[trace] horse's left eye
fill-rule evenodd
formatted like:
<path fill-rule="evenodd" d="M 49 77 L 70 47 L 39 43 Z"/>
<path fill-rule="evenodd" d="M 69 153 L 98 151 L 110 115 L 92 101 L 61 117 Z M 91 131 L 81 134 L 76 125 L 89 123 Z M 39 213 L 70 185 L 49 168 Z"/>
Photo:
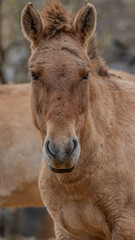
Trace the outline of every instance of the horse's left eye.
<path fill-rule="evenodd" d="M 87 80 L 89 76 L 89 72 L 88 71 L 86 75 L 82 77 L 83 80 Z"/>
<path fill-rule="evenodd" d="M 33 72 L 31 72 L 31 75 L 32 79 L 36 81 L 37 80 L 39 80 L 39 76 Z"/>

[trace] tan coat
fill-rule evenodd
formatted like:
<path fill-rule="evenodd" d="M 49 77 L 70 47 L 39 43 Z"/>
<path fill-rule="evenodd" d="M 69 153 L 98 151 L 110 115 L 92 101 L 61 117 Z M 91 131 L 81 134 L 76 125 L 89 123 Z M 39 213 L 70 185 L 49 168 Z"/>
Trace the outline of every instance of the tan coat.
<path fill-rule="evenodd" d="M 17 85 L 0 86 L 0 103 L 1 107 L 0 122 L 0 184 L 0 206 L 8 207 L 15 206 L 39 206 L 43 203 L 41 203 L 40 195 L 37 188 L 37 183 L 39 167 L 40 166 L 41 154 L 40 140 L 38 131 L 35 130 L 31 117 L 29 98 L 30 98 L 30 84 L 21 84 Z M 112 70 L 111 72 L 118 76 L 122 76 L 129 81 L 135 81 L 135 79 L 133 75 L 119 71 Z M 23 176 L 20 172 L 20 167 L 23 168 Z M 11 108 L 12 103 L 12 111 L 7 115 Z M 31 162 L 34 165 L 31 169 Z M 21 120 L 23 115 L 23 121 Z"/>
<path fill-rule="evenodd" d="M 134 98 L 135 88 L 135 76 L 130 74 L 118 71 L 111 71 L 122 78 L 113 77 L 107 85 L 102 84 L 95 90 L 98 92 L 102 90 L 102 95 L 97 96 L 96 109 L 94 105 L 90 107 L 89 116 L 89 120 L 93 122 L 93 129 L 86 129 L 89 136 L 89 130 L 92 131 L 89 139 L 83 144 L 81 155 L 75 170 L 67 175 L 62 175 L 51 173 L 44 159 L 42 162 L 39 181 L 43 200 L 55 222 L 56 234 L 58 240 L 89 240 L 93 239 L 108 240 L 134 240 L 135 238 L 135 149 L 135 102 Z M 99 79 L 93 79 L 95 82 Z M 114 93 L 114 88 L 116 89 Z"/>
<path fill-rule="evenodd" d="M 53 1 L 46 7 L 44 7 L 41 13 L 36 10 L 31 3 L 27 4 L 22 13 L 22 25 L 25 36 L 31 41 L 32 53 L 29 62 L 29 70 L 31 75 L 32 85 L 31 103 L 35 126 L 39 129 L 42 139 L 43 153 L 44 153 L 40 171 L 39 184 L 41 194 L 44 204 L 53 218 L 55 225 L 56 240 L 135 240 L 135 83 L 130 75 L 122 73 L 122 79 L 110 73 L 103 61 L 97 54 L 93 36 L 96 25 L 96 10 L 87 0 L 81 10 L 77 13 L 76 17 L 71 19 L 70 16 L 63 7 L 57 1 Z M 91 38 L 89 49 L 86 48 L 89 37 Z"/>
<path fill-rule="evenodd" d="M 33 128 L 33 122 L 31 117 L 30 102 L 30 84 L 20 84 L 18 85 L 8 85 L 6 86 L 0 85 L 0 206 L 6 207 L 19 206 L 41 206 L 42 202 L 40 196 L 37 182 L 42 153 L 40 145 L 40 139 L 38 131 Z"/>

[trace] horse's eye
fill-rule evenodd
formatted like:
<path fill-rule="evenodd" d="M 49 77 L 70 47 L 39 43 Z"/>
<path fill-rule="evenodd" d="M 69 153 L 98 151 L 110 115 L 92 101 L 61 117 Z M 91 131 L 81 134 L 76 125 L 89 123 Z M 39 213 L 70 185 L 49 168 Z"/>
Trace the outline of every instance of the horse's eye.
<path fill-rule="evenodd" d="M 82 77 L 83 80 L 87 80 L 89 76 L 89 72 L 88 71 L 86 75 Z"/>
<path fill-rule="evenodd" d="M 31 75 L 32 79 L 36 81 L 37 80 L 39 80 L 39 76 L 33 72 L 31 72 Z"/>

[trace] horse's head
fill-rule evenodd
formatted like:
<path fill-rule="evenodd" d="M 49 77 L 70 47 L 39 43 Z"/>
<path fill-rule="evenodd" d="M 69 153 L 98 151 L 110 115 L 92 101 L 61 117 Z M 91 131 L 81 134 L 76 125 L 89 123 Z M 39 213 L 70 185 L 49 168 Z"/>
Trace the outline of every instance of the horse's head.
<path fill-rule="evenodd" d="M 86 43 L 88 38 L 92 36 L 95 30 L 96 22 L 96 12 L 94 6 L 90 4 L 86 1 L 85 4 L 74 19 L 70 18 L 65 9 L 57 2 L 53 1 L 48 6 L 44 8 L 42 12 L 38 12 L 31 3 L 26 5 L 22 13 L 22 25 L 25 36 L 31 41 L 32 53 L 29 62 L 29 69 L 31 77 L 31 95 L 32 111 L 35 125 L 40 131 L 43 143 L 43 150 L 45 158 L 53 172 L 69 172 L 73 170 L 80 156 L 80 138 L 84 128 L 88 110 L 89 98 L 89 79 L 91 72 L 89 59 L 86 52 Z"/>

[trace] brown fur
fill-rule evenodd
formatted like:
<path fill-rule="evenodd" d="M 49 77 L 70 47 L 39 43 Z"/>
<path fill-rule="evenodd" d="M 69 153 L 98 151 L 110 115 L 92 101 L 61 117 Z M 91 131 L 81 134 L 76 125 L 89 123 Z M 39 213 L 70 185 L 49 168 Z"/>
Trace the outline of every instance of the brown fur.
<path fill-rule="evenodd" d="M 62 31 L 63 32 L 71 34 L 76 34 L 77 30 L 73 25 L 74 19 L 74 15 L 67 13 L 67 12 L 63 6 L 56 0 L 51 0 L 47 6 L 45 3 L 44 7 L 40 13 L 41 14 L 40 18 L 37 11 L 36 16 L 37 17 L 38 16 L 39 20 L 37 21 L 34 17 L 34 22 L 37 22 L 37 27 L 38 26 L 41 18 L 42 18 L 42 24 L 39 25 L 41 25 L 40 30 L 33 31 L 33 27 L 31 33 L 36 35 L 32 35 L 32 39 L 30 34 L 29 40 L 33 41 L 32 42 L 32 48 L 35 48 L 39 41 L 38 36 L 50 39 Z M 97 74 L 101 76 L 105 76 L 109 75 L 107 66 L 105 64 L 102 58 L 99 56 L 97 48 L 96 40 L 96 36 L 95 35 L 88 39 L 87 46 L 88 55 L 89 55 L 91 61 L 92 69 L 94 69 Z M 22 22 L 24 35 L 28 38 L 28 34 L 26 30 L 24 29 L 30 29 L 31 25 L 29 19 L 27 20 L 29 16 L 28 12 L 32 15 L 34 7 L 30 8 L 32 4 L 27 4 L 22 13 Z M 82 38 L 82 42 L 85 42 L 85 35 L 83 31 Z M 93 32 L 92 31 L 89 35 L 89 36 L 94 33 Z M 86 2 L 86 7 L 88 3 Z M 81 26 L 81 28 L 83 28 L 84 29 L 85 28 Z M 94 27 L 93 31 L 96 29 Z M 86 31 L 87 33 L 87 28 Z"/>
<path fill-rule="evenodd" d="M 87 42 L 89 38 L 93 36 L 96 24 L 96 20 L 95 8 L 86 2 L 84 7 L 80 10 L 72 24 L 72 32 L 66 32 L 62 29 L 50 39 L 41 34 L 38 43 L 32 52 L 29 62 L 29 68 L 32 78 L 32 92 L 31 96 L 33 117 L 35 125 L 40 131 L 44 155 L 42 161 L 39 182 L 40 191 L 43 201 L 54 221 L 57 240 L 75 240 L 79 239 L 92 240 L 135 240 L 135 143 L 135 85 L 134 78 L 123 73 L 124 81 L 105 70 L 103 62 L 92 52 L 87 50 Z M 68 162 L 71 168 L 73 161 L 72 157 L 67 156 L 66 160 L 61 161 L 61 165 L 57 165 L 58 159 L 48 157 L 46 148 L 46 139 L 51 138 L 56 148 L 62 152 L 69 140 L 72 136 L 76 136 L 79 142 L 75 156 L 77 159 L 73 172 L 57 174 L 51 171 L 52 168 L 56 170 L 69 169 Z M 82 42 L 82 24 L 86 32 Z M 92 24 L 88 23 L 92 16 Z M 94 61 L 92 65 L 92 57 Z M 125 79 L 129 77 L 129 81 Z"/>
<path fill-rule="evenodd" d="M 46 4 L 41 12 L 42 17 L 45 25 L 45 36 L 47 36 L 47 38 L 51 38 L 59 32 L 62 31 L 66 32 L 70 32 L 72 27 L 71 22 L 72 17 L 68 14 L 67 13 L 65 9 L 60 3 L 55 0 L 52 0 L 46 7 Z"/>
<path fill-rule="evenodd" d="M 41 154 L 40 139 L 38 134 L 35 130 L 32 125 L 32 120 L 30 108 L 29 104 L 30 100 L 29 98 L 30 86 L 29 84 L 22 84 L 16 85 L 0 86 L 0 152 L 0 207 L 12 207 L 41 206 L 42 204 L 38 188 L 38 177 L 41 160 L 42 152 Z"/>

